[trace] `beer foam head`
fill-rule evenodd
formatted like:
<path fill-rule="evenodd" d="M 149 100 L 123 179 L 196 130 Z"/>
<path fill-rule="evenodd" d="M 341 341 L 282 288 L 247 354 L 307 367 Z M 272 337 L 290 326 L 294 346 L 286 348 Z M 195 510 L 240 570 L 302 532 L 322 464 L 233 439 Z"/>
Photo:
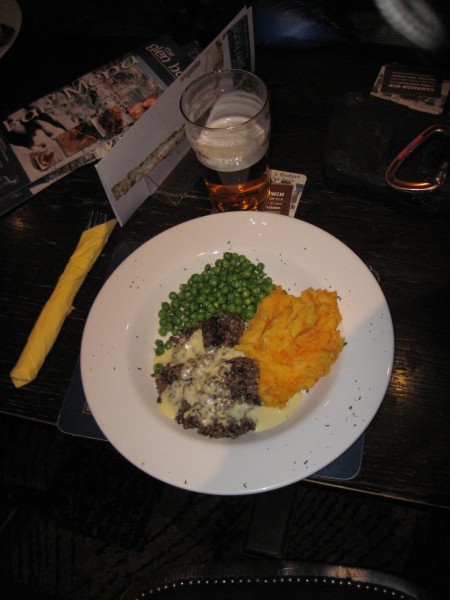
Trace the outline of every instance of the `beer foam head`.
<path fill-rule="evenodd" d="M 210 168 L 225 171 L 232 171 L 244 169 L 258 162 L 265 154 L 267 150 L 267 144 L 262 144 L 258 141 L 264 141 L 264 132 L 260 127 L 258 131 L 254 130 L 252 136 L 220 130 L 216 132 L 209 130 L 202 131 L 195 144 L 195 150 L 200 161 L 206 166 Z"/>
<path fill-rule="evenodd" d="M 194 139 L 188 134 L 192 145 L 200 161 L 209 168 L 225 171 L 234 171 L 244 169 L 258 162 L 267 153 L 270 125 L 269 119 L 253 119 L 253 115 L 258 115 L 263 107 L 259 99 L 242 91 L 238 91 L 221 96 L 211 110 L 205 127 L 199 131 Z"/>
<path fill-rule="evenodd" d="M 236 119 L 240 119 L 242 122 L 236 122 L 237 125 L 256 118 L 264 107 L 264 104 L 261 99 L 254 95 L 241 90 L 236 90 L 219 96 L 210 111 L 206 124 L 207 127 L 221 127 L 224 125 L 214 125 L 214 123 L 218 123 L 222 121 L 226 121 L 230 116 Z"/>

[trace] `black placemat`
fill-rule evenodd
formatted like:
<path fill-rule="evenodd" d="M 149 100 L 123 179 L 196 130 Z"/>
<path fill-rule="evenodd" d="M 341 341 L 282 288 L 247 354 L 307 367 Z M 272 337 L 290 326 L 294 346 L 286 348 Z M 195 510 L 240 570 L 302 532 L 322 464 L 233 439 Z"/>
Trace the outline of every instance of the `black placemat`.
<path fill-rule="evenodd" d="M 63 433 L 107 441 L 89 409 L 83 389 L 79 360 L 73 373 L 58 420 L 58 427 Z M 338 458 L 321 470 L 314 474 L 315 477 L 346 480 L 354 477 L 358 474 L 361 464 L 364 442 L 364 434 L 346 451 Z M 108 272 L 108 277 L 120 263 L 139 247 L 140 243 L 130 242 L 121 242 L 115 249 Z"/>

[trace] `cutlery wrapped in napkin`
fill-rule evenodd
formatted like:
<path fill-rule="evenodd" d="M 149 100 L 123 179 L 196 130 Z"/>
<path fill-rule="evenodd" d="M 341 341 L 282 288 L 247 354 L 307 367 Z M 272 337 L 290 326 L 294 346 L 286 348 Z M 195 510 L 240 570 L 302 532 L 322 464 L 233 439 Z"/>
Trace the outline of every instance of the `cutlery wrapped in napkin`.
<path fill-rule="evenodd" d="M 10 374 L 14 387 L 22 387 L 35 379 L 54 343 L 60 331 L 65 319 L 72 309 L 73 300 L 91 268 L 99 256 L 116 224 L 116 218 L 97 226 L 83 232 L 76 248 L 58 281 L 55 288 L 37 320 L 19 359 Z"/>

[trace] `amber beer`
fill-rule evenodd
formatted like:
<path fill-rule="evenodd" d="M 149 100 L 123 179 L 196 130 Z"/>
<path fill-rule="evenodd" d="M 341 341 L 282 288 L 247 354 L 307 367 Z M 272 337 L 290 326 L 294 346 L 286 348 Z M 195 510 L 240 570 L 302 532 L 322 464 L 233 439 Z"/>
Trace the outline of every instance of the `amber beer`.
<path fill-rule="evenodd" d="M 270 173 L 266 155 L 256 163 L 244 169 L 236 171 L 227 171 L 213 170 L 203 165 L 205 183 L 209 193 L 214 209 L 222 212 L 236 210 L 256 210 L 264 208 L 270 193 Z"/>
<path fill-rule="evenodd" d="M 203 168 L 205 181 L 214 210 L 219 211 L 244 210 L 257 210 L 263 208 L 268 198 L 270 190 L 270 172 L 267 158 L 270 133 L 270 115 L 267 90 L 263 82 L 252 73 L 230 70 L 207 75 L 192 83 L 184 93 L 181 102 L 181 110 L 186 122 L 186 134 Z"/>

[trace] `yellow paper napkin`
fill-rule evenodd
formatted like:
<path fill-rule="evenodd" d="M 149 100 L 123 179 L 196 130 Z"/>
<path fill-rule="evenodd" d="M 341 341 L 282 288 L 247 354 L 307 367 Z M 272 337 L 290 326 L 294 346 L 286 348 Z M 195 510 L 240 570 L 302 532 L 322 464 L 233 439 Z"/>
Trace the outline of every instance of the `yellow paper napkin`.
<path fill-rule="evenodd" d="M 34 380 L 58 336 L 65 319 L 72 309 L 73 300 L 85 279 L 88 273 L 100 254 L 116 224 L 116 218 L 105 223 L 94 227 L 83 232 L 76 248 L 58 281 L 56 286 L 38 318 L 17 363 L 10 373 L 13 384 L 17 387 L 21 387 Z"/>

